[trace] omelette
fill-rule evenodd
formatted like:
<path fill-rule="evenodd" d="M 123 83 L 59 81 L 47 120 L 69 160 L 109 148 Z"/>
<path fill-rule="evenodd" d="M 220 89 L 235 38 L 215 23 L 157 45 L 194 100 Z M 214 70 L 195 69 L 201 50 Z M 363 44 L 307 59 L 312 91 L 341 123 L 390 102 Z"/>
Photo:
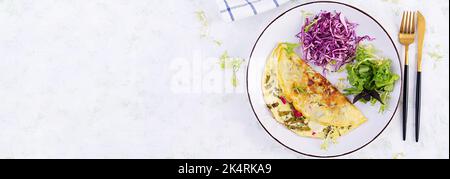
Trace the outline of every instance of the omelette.
<path fill-rule="evenodd" d="M 342 94 L 326 79 L 320 74 L 316 72 L 294 52 L 295 45 L 287 43 L 280 43 L 273 51 L 269 57 L 264 71 L 262 84 L 264 100 L 276 120 L 285 126 L 290 130 L 301 136 L 336 141 L 336 139 L 356 128 L 367 121 L 366 117 Z"/>

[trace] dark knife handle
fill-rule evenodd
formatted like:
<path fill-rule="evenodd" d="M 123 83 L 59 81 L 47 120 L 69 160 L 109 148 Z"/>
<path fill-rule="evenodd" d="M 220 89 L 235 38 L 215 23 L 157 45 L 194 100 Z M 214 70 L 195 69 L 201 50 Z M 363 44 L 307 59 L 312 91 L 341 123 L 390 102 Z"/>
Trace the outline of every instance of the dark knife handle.
<path fill-rule="evenodd" d="M 420 132 L 420 124 L 421 106 L 421 80 L 422 78 L 421 73 L 419 70 L 417 73 L 416 97 L 416 115 L 415 122 L 416 138 L 416 142 L 419 142 Z"/>
<path fill-rule="evenodd" d="M 407 65 L 405 65 L 404 74 L 404 79 L 403 96 L 403 140 L 406 141 L 407 127 L 408 109 L 408 100 L 409 80 L 409 66 Z"/>

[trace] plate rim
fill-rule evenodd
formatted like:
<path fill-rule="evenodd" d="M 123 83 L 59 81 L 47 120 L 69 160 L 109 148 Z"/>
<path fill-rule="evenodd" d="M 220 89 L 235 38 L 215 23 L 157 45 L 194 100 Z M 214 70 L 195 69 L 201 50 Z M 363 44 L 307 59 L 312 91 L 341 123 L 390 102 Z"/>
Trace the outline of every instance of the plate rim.
<path fill-rule="evenodd" d="M 264 29 L 260 34 L 254 44 L 247 63 L 246 80 L 246 87 L 248 99 L 253 112 L 255 116 L 259 123 L 268 134 L 276 141 L 283 146 L 299 154 L 311 157 L 322 158 L 331 158 L 340 157 L 351 154 L 362 149 L 377 139 L 386 129 L 389 126 L 398 110 L 400 103 L 401 98 L 403 95 L 403 71 L 400 54 L 396 45 L 392 38 L 389 34 L 387 30 L 373 17 L 369 14 L 362 10 L 354 6 L 345 3 L 332 1 L 314 1 L 300 4 L 293 7 L 285 11 L 272 20 Z M 272 135 L 266 128 L 262 123 L 257 115 L 252 102 L 249 91 L 249 84 L 248 86 L 249 77 L 248 72 L 249 74 L 250 63 L 255 49 L 260 39 L 264 34 L 269 27 L 276 21 L 287 13 L 295 9 L 311 4 L 319 4 L 322 3 L 326 3 L 342 5 L 346 6 L 358 11 L 373 20 L 384 32 L 390 40 L 394 48 L 397 55 L 397 59 L 399 62 L 399 67 L 401 72 L 400 85 L 400 95 L 399 95 L 396 107 L 390 119 L 383 129 L 372 139 L 368 142 L 360 147 L 351 151 L 342 154 L 336 155 L 329 155 L 323 156 L 310 154 L 303 152 L 301 152 L 288 146 Z"/>

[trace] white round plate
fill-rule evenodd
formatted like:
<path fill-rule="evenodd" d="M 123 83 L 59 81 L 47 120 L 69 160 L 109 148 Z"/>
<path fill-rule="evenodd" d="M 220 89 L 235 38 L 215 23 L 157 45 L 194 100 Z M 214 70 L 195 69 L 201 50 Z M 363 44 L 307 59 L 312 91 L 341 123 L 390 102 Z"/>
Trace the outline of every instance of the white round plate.
<path fill-rule="evenodd" d="M 322 140 L 307 138 L 299 136 L 287 129 L 281 124 L 277 123 L 266 106 L 263 98 L 261 82 L 265 65 L 269 55 L 279 42 L 298 42 L 296 35 L 299 31 L 304 21 L 304 17 L 305 12 L 310 12 L 316 14 L 323 10 L 333 12 L 333 11 L 340 12 L 352 22 L 358 23 L 357 34 L 361 36 L 368 35 L 376 39 L 369 42 L 375 46 L 379 51 L 379 55 L 391 59 L 393 72 L 401 76 L 402 72 L 399 54 L 391 38 L 384 28 L 373 18 L 366 13 L 352 6 L 342 3 L 323 1 L 317 1 L 296 6 L 280 15 L 267 26 L 256 42 L 251 53 L 247 71 L 247 89 L 249 100 L 256 117 L 265 130 L 277 141 L 284 146 L 294 151 L 308 156 L 319 157 L 336 157 L 345 155 L 356 151 L 366 146 L 378 137 L 390 123 L 398 107 L 399 102 L 402 89 L 402 84 L 401 80 L 396 82 L 395 89 L 391 94 L 391 98 L 388 103 L 388 107 L 384 113 L 379 113 L 379 106 L 367 104 L 357 103 L 356 107 L 362 111 L 364 115 L 368 118 L 368 122 L 362 125 L 348 134 L 338 139 L 338 143 L 334 144 L 330 144 L 328 150 L 321 150 Z M 339 78 L 346 75 L 345 71 L 343 74 L 328 73 L 326 77 L 333 84 L 337 84 Z M 317 71 L 321 72 L 320 68 L 313 66 Z"/>

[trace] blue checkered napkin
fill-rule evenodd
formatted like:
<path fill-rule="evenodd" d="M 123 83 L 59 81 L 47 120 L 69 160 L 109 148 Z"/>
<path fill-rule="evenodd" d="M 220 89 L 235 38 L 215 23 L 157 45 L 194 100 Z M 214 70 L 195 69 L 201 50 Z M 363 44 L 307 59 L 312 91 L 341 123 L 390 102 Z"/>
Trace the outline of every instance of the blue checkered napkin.
<path fill-rule="evenodd" d="M 276 8 L 283 4 L 287 2 L 289 2 L 289 0 L 216 0 L 217 4 L 219 5 L 221 17 L 226 21 L 234 21 L 247 17 L 259 14 L 260 13 Z"/>

